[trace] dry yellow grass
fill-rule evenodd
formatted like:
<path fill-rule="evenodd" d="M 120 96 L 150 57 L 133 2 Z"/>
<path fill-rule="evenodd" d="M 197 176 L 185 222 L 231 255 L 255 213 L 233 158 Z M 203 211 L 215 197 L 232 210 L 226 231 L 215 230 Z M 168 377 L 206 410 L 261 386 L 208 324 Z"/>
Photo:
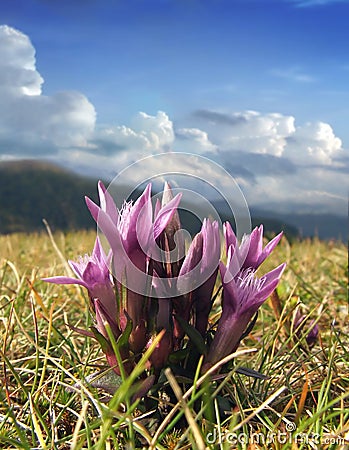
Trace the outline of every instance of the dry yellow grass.
<path fill-rule="evenodd" d="M 96 344 L 87 338 L 78 336 L 65 325 L 67 321 L 85 326 L 89 323 L 85 294 L 79 287 L 50 285 L 41 281 L 42 277 L 64 274 L 67 269 L 66 260 L 91 252 L 94 243 L 95 231 L 71 233 L 54 233 L 54 241 L 62 255 L 59 255 L 48 235 L 44 233 L 40 234 L 0 236 L 0 324 L 1 330 L 0 447 L 5 448 L 50 448 L 60 450 L 71 448 L 148 448 L 141 436 L 143 427 L 149 428 L 150 419 L 136 420 L 145 412 L 144 407 L 123 413 L 121 404 L 115 401 L 110 408 L 99 401 L 99 393 L 87 387 L 79 393 L 68 392 L 66 388 L 93 372 L 104 360 Z M 263 307 L 253 332 L 242 343 L 240 349 L 257 348 L 256 352 L 239 356 L 238 363 L 269 375 L 269 380 L 255 380 L 232 372 L 225 381 L 219 380 L 211 385 L 220 393 L 209 399 L 215 418 L 223 399 L 235 405 L 229 414 L 221 419 L 221 430 L 229 431 L 233 427 L 247 433 L 253 431 L 263 433 L 285 431 L 287 424 L 294 423 L 299 433 L 319 433 L 322 440 L 321 448 L 331 448 L 324 440 L 329 436 L 337 440 L 332 448 L 341 448 L 349 434 L 349 337 L 347 279 L 347 249 L 342 243 L 305 240 L 290 244 L 284 239 L 262 268 L 263 272 L 283 261 L 288 263 L 278 290 L 282 309 L 281 316 L 277 318 L 269 300 Z M 311 351 L 297 343 L 290 327 L 294 308 L 300 303 L 305 313 L 319 322 L 320 340 Z M 172 448 L 185 449 L 190 441 L 189 428 L 178 431 L 177 424 L 164 423 L 165 434 L 159 437 L 153 447 L 163 450 L 170 441 Z M 186 414 L 197 423 L 196 433 L 200 432 L 204 441 L 207 436 L 207 422 L 197 409 L 197 405 L 207 393 L 199 391 L 193 402 L 186 405 Z M 300 445 L 293 443 L 266 445 L 259 448 L 293 449 Z M 156 431 L 157 421 L 146 432 L 148 436 Z M 126 399 L 128 393 L 121 388 L 120 398 Z M 132 442 L 131 447 L 126 447 L 126 441 Z"/>

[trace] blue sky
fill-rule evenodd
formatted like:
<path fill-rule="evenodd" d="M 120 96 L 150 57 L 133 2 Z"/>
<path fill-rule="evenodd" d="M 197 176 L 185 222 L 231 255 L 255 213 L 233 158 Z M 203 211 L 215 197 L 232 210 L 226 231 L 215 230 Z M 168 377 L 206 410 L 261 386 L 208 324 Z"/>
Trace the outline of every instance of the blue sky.
<path fill-rule="evenodd" d="M 349 33 L 347 24 L 349 1 L 337 0 L 100 0 L 3 0 L 0 4 L 0 98 L 0 159 L 25 158 L 46 158 L 83 172 L 105 177 L 115 175 L 120 169 L 142 157 L 163 152 L 180 151 L 193 152 L 212 159 L 225 167 L 238 181 L 249 203 L 258 206 L 268 206 L 291 210 L 346 212 L 349 135 L 347 123 L 349 115 Z"/>

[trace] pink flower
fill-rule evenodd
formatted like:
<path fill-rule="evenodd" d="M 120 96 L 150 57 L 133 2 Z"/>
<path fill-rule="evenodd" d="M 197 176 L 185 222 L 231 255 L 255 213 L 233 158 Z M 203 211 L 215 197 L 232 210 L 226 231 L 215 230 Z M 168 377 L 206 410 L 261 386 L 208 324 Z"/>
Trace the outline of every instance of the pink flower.
<path fill-rule="evenodd" d="M 258 266 L 270 253 L 275 246 L 275 239 L 268 244 L 263 252 L 260 239 L 262 231 L 261 227 L 245 238 L 245 242 L 251 242 L 245 261 L 239 271 L 237 267 L 241 253 L 241 248 L 244 243 L 238 247 L 230 226 L 226 225 L 226 240 L 233 243 L 228 246 L 227 265 L 220 263 L 220 272 L 223 286 L 222 309 L 222 314 L 219 320 L 217 329 L 204 365 L 205 370 L 229 354 L 235 351 L 249 323 L 259 308 L 269 296 L 276 287 L 285 268 L 285 264 L 282 264 L 259 279 L 255 273 Z M 250 263 L 251 267 L 246 267 L 246 261 Z M 251 253 L 253 248 L 255 253 Z"/>
<path fill-rule="evenodd" d="M 151 200 L 151 184 L 148 184 L 144 191 L 133 205 L 133 201 L 125 202 L 121 210 L 118 210 L 112 198 L 104 186 L 102 182 L 99 182 L 99 188 L 100 206 L 98 206 L 86 196 L 86 203 L 93 217 L 102 231 L 105 235 L 112 249 L 118 250 L 121 242 L 125 251 L 128 256 L 137 250 L 141 250 L 146 253 L 149 248 L 153 245 L 155 240 L 165 228 L 175 213 L 181 197 L 179 194 L 156 212 L 155 217 L 153 221 L 153 210 Z"/>
<path fill-rule="evenodd" d="M 135 202 L 125 202 L 119 210 L 103 184 L 98 182 L 99 206 L 86 197 L 87 205 L 98 226 L 108 241 L 111 249 L 107 257 L 97 236 L 92 255 L 86 255 L 76 262 L 68 261 L 77 278 L 65 276 L 46 278 L 48 282 L 62 284 L 77 284 L 86 288 L 90 299 L 94 322 L 91 331 L 72 328 L 85 335 L 96 337 L 109 364 L 118 375 L 122 371 L 112 343 L 114 337 L 126 374 L 130 373 L 142 354 L 152 343 L 156 335 L 161 331 L 162 337 L 148 361 L 147 369 L 153 372 L 144 386 L 148 389 L 168 363 L 169 357 L 180 349 L 188 353 L 183 360 L 179 358 L 177 362 L 190 372 L 195 365 L 200 353 L 205 355 L 203 372 L 227 355 L 235 351 L 255 314 L 277 285 L 286 264 L 281 265 L 259 278 L 256 274 L 257 269 L 270 254 L 281 239 L 282 232 L 263 247 L 263 226 L 254 229 L 251 234 L 244 236 L 240 245 L 230 224 L 225 222 L 223 229 L 225 238 L 227 259 L 226 265 L 220 261 L 221 246 L 218 222 L 204 219 L 200 232 L 195 235 L 186 253 L 184 237 L 178 210 L 180 195 L 174 196 L 169 184 L 165 184 L 162 202 L 157 201 L 153 210 L 150 183 Z M 218 268 L 222 282 L 222 312 L 212 342 L 207 332 Z M 303 317 L 298 328 L 304 326 Z"/>
<path fill-rule="evenodd" d="M 195 313 L 195 326 L 203 337 L 206 332 L 208 318 L 211 307 L 211 303 L 212 295 L 217 275 L 221 250 L 220 245 L 220 238 L 218 222 L 212 222 L 208 219 L 204 219 L 201 231 L 194 237 L 179 273 L 178 286 L 179 290 L 188 293 L 183 300 L 175 301 L 175 309 L 178 314 L 188 322 L 192 306 Z"/>
<path fill-rule="evenodd" d="M 100 207 L 91 200 L 86 198 L 87 205 L 93 217 L 109 242 L 113 256 L 114 272 L 117 280 L 126 286 L 126 310 L 133 323 L 133 329 L 130 339 L 131 348 L 135 352 L 140 352 L 147 343 L 147 334 L 146 299 L 150 294 L 149 290 L 151 286 L 149 282 L 148 265 L 152 254 L 156 252 L 156 240 L 166 227 L 175 213 L 180 200 L 180 195 L 178 195 L 156 211 L 154 220 L 151 198 L 151 184 L 148 184 L 141 196 L 134 202 L 125 202 L 121 210 L 117 209 L 113 200 L 103 184 L 99 182 Z"/>
<path fill-rule="evenodd" d="M 232 246 L 234 253 L 234 261 L 231 265 L 231 272 L 233 275 L 237 274 L 239 270 L 250 268 L 256 270 L 271 253 L 279 242 L 282 236 L 282 232 L 275 236 L 263 249 L 263 225 L 257 227 L 248 235 L 243 236 L 240 246 L 238 245 L 236 236 L 229 222 L 226 222 L 223 226 L 223 230 L 226 242 L 226 252 L 228 252 L 229 247 Z"/>
<path fill-rule="evenodd" d="M 116 341 L 120 337 L 126 325 L 126 319 L 123 312 L 120 312 L 114 285 L 108 267 L 110 263 L 111 255 L 106 256 L 101 245 L 98 236 L 91 256 L 86 255 L 77 262 L 69 261 L 69 263 L 78 278 L 60 276 L 42 279 L 45 281 L 58 284 L 77 284 L 86 288 L 90 297 L 91 305 L 95 315 L 95 327 L 92 332 L 84 330 L 76 329 L 76 331 L 89 336 L 94 336 L 100 344 L 109 364 L 113 367 L 116 373 L 120 374 L 120 372 L 114 352 L 106 329 L 104 324 L 108 323 Z M 128 359 L 129 355 L 128 347 L 120 349 L 123 358 Z M 125 361 L 125 370 L 131 371 L 132 367 L 130 361 Z"/>
<path fill-rule="evenodd" d="M 109 269 L 111 254 L 107 257 L 101 245 L 99 238 L 97 236 L 92 254 L 81 257 L 78 262 L 69 261 L 70 266 L 78 278 L 74 278 L 65 276 L 59 276 L 42 279 L 44 281 L 57 284 L 79 284 L 87 289 L 93 308 L 94 306 L 94 300 L 98 298 L 109 316 L 116 320 L 118 311 L 114 287 Z"/>

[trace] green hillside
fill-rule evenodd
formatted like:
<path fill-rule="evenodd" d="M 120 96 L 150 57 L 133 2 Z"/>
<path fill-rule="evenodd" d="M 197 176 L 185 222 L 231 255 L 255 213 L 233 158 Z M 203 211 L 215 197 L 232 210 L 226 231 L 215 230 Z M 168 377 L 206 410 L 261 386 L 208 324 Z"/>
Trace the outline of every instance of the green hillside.
<path fill-rule="evenodd" d="M 19 162 L 8 162 L 0 164 L 0 233 L 25 232 L 35 231 L 43 229 L 42 219 L 46 219 L 53 230 L 58 229 L 62 230 L 88 228 L 95 226 L 86 207 L 84 200 L 85 194 L 95 199 L 97 198 L 96 180 L 77 176 L 77 175 L 59 167 L 48 163 L 33 161 L 21 161 Z"/>

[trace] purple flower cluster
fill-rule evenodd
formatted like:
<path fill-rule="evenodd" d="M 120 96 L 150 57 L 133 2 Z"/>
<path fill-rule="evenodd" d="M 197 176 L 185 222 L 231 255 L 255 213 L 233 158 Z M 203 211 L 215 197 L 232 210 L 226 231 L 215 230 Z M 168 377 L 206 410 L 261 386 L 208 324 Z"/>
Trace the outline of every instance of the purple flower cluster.
<path fill-rule="evenodd" d="M 98 186 L 100 202 L 99 206 L 86 197 L 87 206 L 109 244 L 111 250 L 106 255 L 97 236 L 91 257 L 87 255 L 76 262 L 69 262 L 77 278 L 63 277 L 45 278 L 48 282 L 60 284 L 79 284 L 87 289 L 94 321 L 91 331 L 81 330 L 84 334 L 94 336 L 100 344 L 109 364 L 117 374 L 121 372 L 111 339 L 111 331 L 123 361 L 123 372 L 130 373 L 142 354 L 152 343 L 156 335 L 163 329 L 163 335 L 148 361 L 148 369 L 157 375 L 167 365 L 171 356 L 188 347 L 188 342 L 193 342 L 204 355 L 204 371 L 235 350 L 258 309 L 276 287 L 285 267 L 285 263 L 259 278 L 256 274 L 257 269 L 270 254 L 281 239 L 282 232 L 263 248 L 263 226 L 254 229 L 251 234 L 244 236 L 240 246 L 230 224 L 226 222 L 223 227 L 225 242 L 225 253 L 221 261 L 221 241 L 218 222 L 204 219 L 200 232 L 194 237 L 186 252 L 178 211 L 180 195 L 174 197 L 169 185 L 165 184 L 162 200 L 152 205 L 150 183 L 135 203 L 125 202 L 121 209 L 117 208 L 110 194 L 100 181 Z M 222 312 L 216 328 L 210 326 L 209 317 L 213 302 L 213 295 L 219 273 L 222 284 Z M 214 338 L 207 339 L 209 333 Z"/>

